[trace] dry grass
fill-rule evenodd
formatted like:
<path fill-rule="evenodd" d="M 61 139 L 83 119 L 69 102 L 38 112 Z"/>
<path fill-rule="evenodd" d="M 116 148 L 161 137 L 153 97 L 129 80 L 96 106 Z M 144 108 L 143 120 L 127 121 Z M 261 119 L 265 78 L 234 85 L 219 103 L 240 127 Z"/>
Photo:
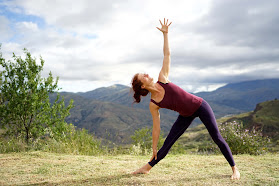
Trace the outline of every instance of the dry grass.
<path fill-rule="evenodd" d="M 150 174 L 146 175 L 130 175 L 129 173 L 143 165 L 149 160 L 149 156 L 135 156 L 129 155 L 107 156 L 85 156 L 37 152 L 30 152 L 28 153 L 20 153 L 0 154 L 0 185 L 28 185 L 32 184 L 51 185 L 279 185 L 279 154 L 269 154 L 261 156 L 239 155 L 234 157 L 241 172 L 241 179 L 237 181 L 231 181 L 229 178 L 231 174 L 231 169 L 222 155 L 169 155 L 151 170 Z"/>

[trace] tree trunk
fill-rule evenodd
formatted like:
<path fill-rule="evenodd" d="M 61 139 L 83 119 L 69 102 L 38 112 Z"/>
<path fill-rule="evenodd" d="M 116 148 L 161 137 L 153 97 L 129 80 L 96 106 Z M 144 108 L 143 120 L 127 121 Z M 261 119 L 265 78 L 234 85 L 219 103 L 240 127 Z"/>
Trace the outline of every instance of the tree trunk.
<path fill-rule="evenodd" d="M 29 130 L 30 129 L 26 128 L 26 142 L 28 146 L 29 144 Z"/>

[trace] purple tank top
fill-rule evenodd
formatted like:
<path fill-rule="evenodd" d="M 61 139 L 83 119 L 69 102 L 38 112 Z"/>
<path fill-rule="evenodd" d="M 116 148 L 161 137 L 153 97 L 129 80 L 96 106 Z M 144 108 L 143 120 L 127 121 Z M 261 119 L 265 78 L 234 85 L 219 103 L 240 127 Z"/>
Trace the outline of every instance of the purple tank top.
<path fill-rule="evenodd" d="M 170 82 L 165 84 L 161 82 L 156 82 L 158 83 L 164 88 L 165 92 L 165 94 L 161 102 L 158 103 L 151 99 L 151 103 L 152 102 L 161 108 L 165 108 L 173 110 L 178 112 L 180 115 L 185 116 L 190 116 L 199 108 L 201 104 L 203 99 L 187 92 L 178 86 Z"/>

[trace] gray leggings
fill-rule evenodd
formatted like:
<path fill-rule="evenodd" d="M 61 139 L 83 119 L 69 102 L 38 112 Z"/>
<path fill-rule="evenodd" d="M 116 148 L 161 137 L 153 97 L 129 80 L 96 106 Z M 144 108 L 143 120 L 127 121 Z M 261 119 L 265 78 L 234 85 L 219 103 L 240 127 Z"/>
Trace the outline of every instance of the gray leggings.
<path fill-rule="evenodd" d="M 152 167 L 165 157 L 171 148 L 172 146 L 176 141 L 185 131 L 196 117 L 199 117 L 202 122 L 203 122 L 207 129 L 214 142 L 216 143 L 226 159 L 231 166 L 235 165 L 230 148 L 229 147 L 221 135 L 218 129 L 217 123 L 213 112 L 209 104 L 204 100 L 203 100 L 201 105 L 199 108 L 192 116 L 186 117 L 179 115 L 176 121 L 173 125 L 162 147 L 157 153 L 157 160 L 153 159 L 152 161 L 148 162 Z"/>

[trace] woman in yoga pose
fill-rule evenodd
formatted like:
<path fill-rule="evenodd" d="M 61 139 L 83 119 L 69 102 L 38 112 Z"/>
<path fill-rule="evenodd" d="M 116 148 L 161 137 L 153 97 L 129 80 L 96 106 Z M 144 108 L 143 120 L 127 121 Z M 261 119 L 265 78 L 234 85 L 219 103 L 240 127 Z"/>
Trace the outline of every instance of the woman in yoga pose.
<path fill-rule="evenodd" d="M 232 168 L 233 173 L 231 179 L 240 179 L 240 174 L 235 164 L 230 148 L 222 137 L 218 129 L 214 114 L 209 104 L 203 99 L 187 92 L 168 80 L 171 59 L 168 40 L 168 29 L 171 23 L 168 24 L 168 19 L 164 20 L 164 24 L 159 20 L 162 27 L 157 29 L 163 33 L 164 41 L 164 45 L 163 50 L 164 56 L 162 68 L 159 74 L 158 80 L 155 84 L 152 78 L 147 74 L 137 73 L 132 80 L 132 87 L 134 91 L 134 96 L 135 102 L 139 103 L 141 100 L 141 96 L 146 96 L 150 91 L 151 95 L 151 100 L 149 106 L 153 121 L 153 128 L 152 133 L 153 143 L 152 147 L 153 151 L 153 155 L 148 163 L 134 172 L 132 173 L 135 174 L 143 173 L 145 174 L 149 173 L 150 169 L 166 156 L 172 146 L 175 142 L 184 132 L 196 117 L 199 117 L 206 127 L 213 140 L 218 146 L 226 159 Z M 157 153 L 157 147 L 160 131 L 160 118 L 159 109 L 162 108 L 167 108 L 176 111 L 180 114 L 172 127 L 161 149 Z"/>

